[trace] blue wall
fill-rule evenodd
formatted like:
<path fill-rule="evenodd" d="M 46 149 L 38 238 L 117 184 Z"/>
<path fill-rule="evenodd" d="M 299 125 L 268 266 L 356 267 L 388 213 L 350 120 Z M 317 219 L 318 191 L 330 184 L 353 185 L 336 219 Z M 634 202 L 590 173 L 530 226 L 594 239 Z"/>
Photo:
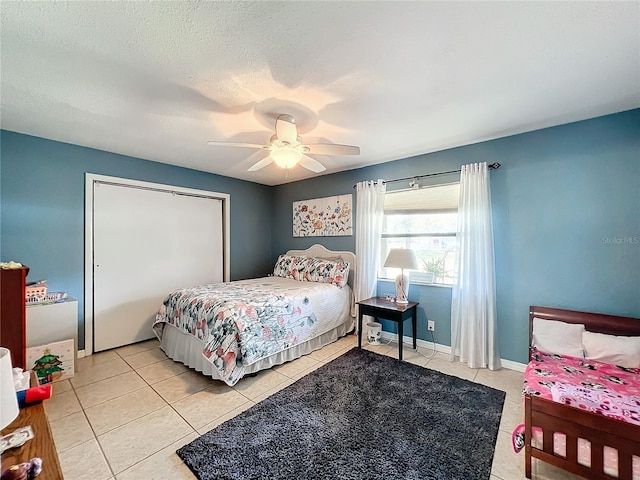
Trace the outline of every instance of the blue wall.
<path fill-rule="evenodd" d="M 15 260 L 30 266 L 29 280 L 47 279 L 51 291 L 66 291 L 79 300 L 79 348 L 84 348 L 84 195 L 86 172 L 206 190 L 230 194 L 231 216 L 231 261 L 230 272 L 231 280 L 262 276 L 271 270 L 271 202 L 272 188 L 253 183 L 154 162 L 143 160 L 5 131 L 1 131 L 0 180 L 0 253 L 2 261 Z"/>
<path fill-rule="evenodd" d="M 231 277 L 237 279 L 263 275 L 270 270 L 278 254 L 292 248 L 305 248 L 319 241 L 334 250 L 355 250 L 355 237 L 292 238 L 292 201 L 356 192 L 352 188 L 357 181 L 381 178 L 388 179 L 452 170 L 470 162 L 500 162 L 503 167 L 491 173 L 497 283 L 498 322 L 501 357 L 518 362 L 526 362 L 528 305 L 535 304 L 640 317 L 640 109 L 571 124 L 274 187 L 267 187 L 224 177 L 7 132 L 1 132 L 0 183 L 0 253 L 3 261 L 13 259 L 31 266 L 30 279 L 48 278 L 52 290 L 66 290 L 82 302 L 84 283 L 84 172 L 95 173 L 222 192 L 231 194 Z M 450 345 L 450 288 L 412 285 L 410 299 L 420 302 L 418 337 L 428 340 L 426 318 L 436 320 L 436 342 Z M 378 292 L 383 294 L 394 291 L 391 282 L 379 281 Z M 83 306 L 80 310 L 80 338 L 84 338 Z"/>
<path fill-rule="evenodd" d="M 315 238 L 292 238 L 291 219 L 293 201 L 349 193 L 354 193 L 353 186 L 358 180 L 391 179 L 458 169 L 461 165 L 474 162 L 502 163 L 502 168 L 491 173 L 496 269 L 499 342 L 502 358 L 519 362 L 527 362 L 528 308 L 531 304 L 640 317 L 640 110 L 632 111 L 462 147 L 275 187 L 272 246 L 272 263 L 277 254 L 289 248 L 304 248 L 320 240 L 332 249 L 355 250 L 355 237 Z M 420 302 L 418 337 L 427 340 L 426 318 L 436 320 L 436 341 L 450 346 L 450 310 L 451 288 L 412 285 L 409 299 Z M 393 292 L 392 283 L 379 281 L 378 294 Z"/>

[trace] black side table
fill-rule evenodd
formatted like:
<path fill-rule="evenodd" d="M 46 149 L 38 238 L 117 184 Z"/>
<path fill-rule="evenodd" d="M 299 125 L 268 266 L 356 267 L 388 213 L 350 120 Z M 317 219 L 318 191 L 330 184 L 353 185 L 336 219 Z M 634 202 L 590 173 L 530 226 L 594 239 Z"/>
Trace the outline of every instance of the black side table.
<path fill-rule="evenodd" d="M 416 326 L 417 318 L 417 302 L 410 302 L 407 304 L 401 304 L 387 301 L 383 298 L 374 297 L 356 303 L 359 305 L 358 324 L 358 347 L 361 348 L 362 340 L 362 323 L 363 315 L 370 315 L 377 319 L 380 318 L 390 320 L 398 323 L 399 360 L 402 360 L 403 346 L 403 323 L 407 318 L 412 318 L 413 349 L 417 348 Z"/>

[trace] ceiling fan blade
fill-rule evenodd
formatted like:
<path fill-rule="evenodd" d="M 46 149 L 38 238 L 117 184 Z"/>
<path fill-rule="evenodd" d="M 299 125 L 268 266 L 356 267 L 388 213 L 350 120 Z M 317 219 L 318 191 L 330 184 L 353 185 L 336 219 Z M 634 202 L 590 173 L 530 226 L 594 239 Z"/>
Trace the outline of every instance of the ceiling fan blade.
<path fill-rule="evenodd" d="M 273 162 L 273 159 L 270 155 L 259 161 L 249 168 L 247 171 L 251 172 L 259 170 L 267 166 Z"/>
<path fill-rule="evenodd" d="M 209 141 L 208 140 L 207 145 L 216 146 L 238 147 L 249 148 L 266 148 L 265 145 L 257 144 L 245 143 L 229 142 Z"/>
<path fill-rule="evenodd" d="M 317 173 L 327 170 L 321 163 L 314 159 L 303 154 L 301 158 L 298 163 L 305 168 Z"/>
<path fill-rule="evenodd" d="M 334 144 L 306 144 L 304 145 L 310 149 L 308 153 L 312 154 L 333 155 L 360 155 L 360 148 L 357 146 Z"/>
<path fill-rule="evenodd" d="M 283 142 L 287 142 L 290 144 L 294 144 L 298 138 L 297 129 L 295 122 L 295 118 L 290 115 L 282 114 L 284 115 L 279 115 L 276 121 L 276 133 L 278 140 Z"/>

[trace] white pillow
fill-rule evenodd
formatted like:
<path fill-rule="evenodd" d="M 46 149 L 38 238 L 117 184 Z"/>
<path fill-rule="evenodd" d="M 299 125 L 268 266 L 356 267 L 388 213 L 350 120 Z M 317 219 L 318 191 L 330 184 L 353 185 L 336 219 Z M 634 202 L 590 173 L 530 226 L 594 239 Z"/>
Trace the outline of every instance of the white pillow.
<path fill-rule="evenodd" d="M 585 351 L 585 355 L 587 359 L 613 364 L 628 368 L 640 368 L 640 336 L 633 337 L 609 335 L 585 331 L 583 334 L 583 343 Z"/>
<path fill-rule="evenodd" d="M 582 336 L 585 329 L 584 324 L 572 324 L 559 321 L 545 320 L 534 317 L 533 322 L 533 345 L 541 351 L 554 354 L 571 356 L 580 358 L 584 358 L 584 352 L 582 342 Z"/>

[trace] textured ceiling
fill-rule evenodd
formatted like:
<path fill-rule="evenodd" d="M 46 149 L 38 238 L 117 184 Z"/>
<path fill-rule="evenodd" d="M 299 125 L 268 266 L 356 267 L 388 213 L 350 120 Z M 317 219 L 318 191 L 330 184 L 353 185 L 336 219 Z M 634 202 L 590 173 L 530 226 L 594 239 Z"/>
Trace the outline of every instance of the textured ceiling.
<path fill-rule="evenodd" d="M 132 2 L 1 2 L 1 125 L 3 129 L 272 185 L 314 176 L 312 172 L 296 166 L 285 181 L 284 171 L 273 164 L 255 173 L 246 171 L 262 154 L 250 149 L 206 146 L 208 140 L 266 143 L 273 132 L 275 117 L 282 112 L 294 115 L 304 141 L 359 145 L 361 156 L 316 157 L 331 173 L 640 107 L 640 2 Z"/>

